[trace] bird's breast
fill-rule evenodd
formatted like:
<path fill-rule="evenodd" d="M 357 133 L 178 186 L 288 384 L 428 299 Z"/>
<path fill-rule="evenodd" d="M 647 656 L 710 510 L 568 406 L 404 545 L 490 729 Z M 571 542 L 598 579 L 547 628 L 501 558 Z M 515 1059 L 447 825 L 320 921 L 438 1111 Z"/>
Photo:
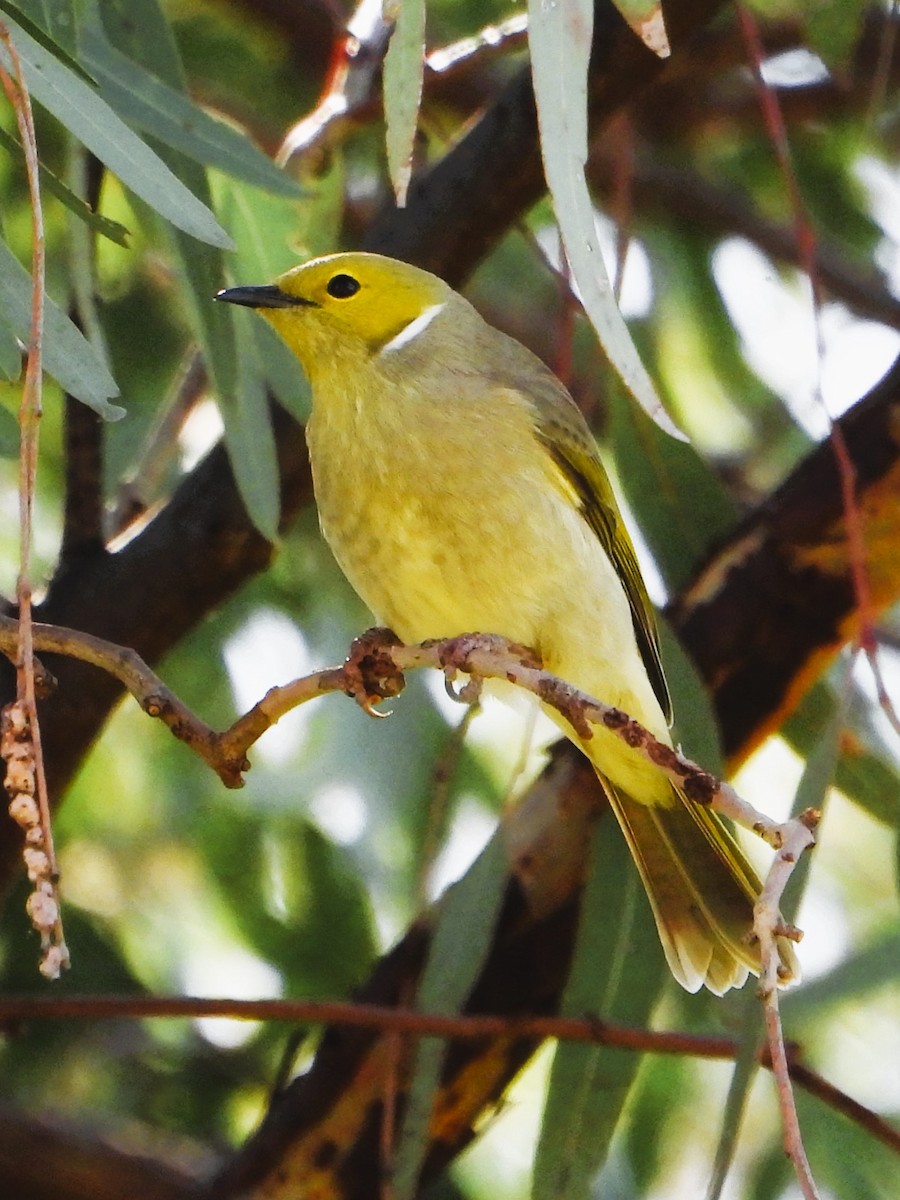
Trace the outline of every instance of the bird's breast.
<path fill-rule="evenodd" d="M 374 404 L 370 395 L 343 393 L 339 403 L 317 404 L 307 432 L 322 530 L 346 576 L 377 619 L 391 626 L 405 640 L 441 637 L 476 629 L 500 632 L 518 640 L 533 638 L 542 587 L 537 587 L 523 558 L 531 516 L 540 504 L 540 489 L 530 477 L 541 454 L 524 413 L 489 414 L 476 408 L 463 413 L 395 393 Z"/>

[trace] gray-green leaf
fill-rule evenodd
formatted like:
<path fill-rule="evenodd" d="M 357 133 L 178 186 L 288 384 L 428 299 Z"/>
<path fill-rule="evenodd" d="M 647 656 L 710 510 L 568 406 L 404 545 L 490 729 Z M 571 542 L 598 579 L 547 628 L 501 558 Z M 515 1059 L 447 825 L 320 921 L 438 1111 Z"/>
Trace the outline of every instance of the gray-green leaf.
<path fill-rule="evenodd" d="M 624 838 L 617 836 L 610 819 L 598 822 L 593 841 L 590 878 L 586 887 L 573 963 L 561 1006 L 562 1014 L 582 1016 L 588 1013 L 637 1026 L 647 1022 L 668 976 L 651 913 Z M 612 1137 L 640 1065 L 639 1054 L 607 1047 L 560 1043 L 554 1059 L 534 1168 L 532 1200 L 589 1200 L 591 1184 L 607 1156 Z"/>
<path fill-rule="evenodd" d="M 416 997 L 416 1007 L 424 1012 L 452 1015 L 461 1010 L 480 972 L 489 949 L 507 878 L 506 854 L 502 834 L 498 831 L 466 874 L 446 895 L 439 914 L 429 954 Z M 427 1144 L 428 1126 L 444 1053 L 445 1041 L 437 1038 L 423 1038 L 420 1042 L 409 1090 L 405 1115 L 397 1147 L 391 1186 L 392 1200 L 410 1200 L 414 1195 Z"/>
<path fill-rule="evenodd" d="M 80 78 L 11 20 L 6 20 L 21 59 L 26 82 L 32 96 L 117 175 L 123 183 L 158 213 L 178 228 L 202 241 L 228 248 L 232 242 L 208 208 L 189 191 L 142 140 L 128 128 L 103 99 Z M 12 69 L 8 51 L 0 44 L 0 61 L 7 70 Z"/>
<path fill-rule="evenodd" d="M 48 374 L 57 380 L 64 390 L 89 406 L 105 419 L 116 420 L 124 415 L 124 409 L 108 403 L 108 398 L 118 394 L 118 388 L 106 366 L 80 331 L 50 299 L 45 298 L 44 314 L 43 365 Z M 5 243 L 0 242 L 0 304 L 4 308 L 6 322 L 23 343 L 27 343 L 30 333 L 30 321 L 32 284 L 31 277 Z"/>
<path fill-rule="evenodd" d="M 544 168 L 567 257 L 586 312 L 609 359 L 636 400 L 661 428 L 677 438 L 685 439 L 666 412 L 637 351 L 614 296 L 602 258 L 592 203 L 585 176 L 588 141 L 587 108 L 587 77 L 593 25 L 593 0 L 557 0 L 551 5 L 542 0 L 529 0 L 529 41 Z"/>
<path fill-rule="evenodd" d="M 266 190 L 286 195 L 299 196 L 302 190 L 250 141 L 228 125 L 210 116 L 182 94 L 114 47 L 96 25 L 92 24 L 82 35 L 82 57 L 97 82 L 101 96 L 128 123 L 201 163 L 213 166 Z"/>
<path fill-rule="evenodd" d="M 425 0 L 395 0 L 396 21 L 384 62 L 383 81 L 387 156 L 390 175 L 399 208 L 404 206 L 411 175 L 413 152 L 423 85 L 425 50 Z"/>

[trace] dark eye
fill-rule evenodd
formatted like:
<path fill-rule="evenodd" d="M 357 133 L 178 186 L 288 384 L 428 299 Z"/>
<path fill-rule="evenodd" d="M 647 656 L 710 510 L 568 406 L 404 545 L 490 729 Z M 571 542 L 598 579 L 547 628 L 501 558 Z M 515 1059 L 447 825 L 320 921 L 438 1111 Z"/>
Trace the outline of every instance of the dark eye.
<path fill-rule="evenodd" d="M 326 289 L 327 293 L 334 298 L 341 299 L 350 298 L 360 290 L 360 284 L 358 280 L 347 274 L 339 274 L 332 277 L 328 282 Z"/>

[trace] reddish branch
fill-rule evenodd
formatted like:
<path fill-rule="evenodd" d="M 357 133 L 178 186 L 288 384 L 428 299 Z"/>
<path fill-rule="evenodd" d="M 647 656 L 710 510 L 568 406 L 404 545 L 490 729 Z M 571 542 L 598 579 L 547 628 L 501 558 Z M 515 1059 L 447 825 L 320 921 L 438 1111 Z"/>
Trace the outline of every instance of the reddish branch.
<path fill-rule="evenodd" d="M 68 995 L 64 996 L 35 995 L 0 999 L 0 1026 L 36 1020 L 78 1020 L 164 1018 L 222 1018 L 253 1021 L 283 1021 L 295 1025 L 336 1025 L 380 1031 L 478 1042 L 490 1038 L 556 1039 L 634 1051 L 715 1060 L 734 1060 L 740 1045 L 734 1038 L 705 1034 L 635 1028 L 594 1018 L 520 1015 L 510 1017 L 482 1014 L 445 1016 L 408 1009 L 339 1001 L 253 1000 L 175 996 Z M 900 1131 L 803 1064 L 795 1047 L 789 1049 L 789 1071 L 794 1082 L 852 1120 L 900 1155 Z M 772 1069 L 765 1047 L 759 1050 L 760 1065 Z"/>

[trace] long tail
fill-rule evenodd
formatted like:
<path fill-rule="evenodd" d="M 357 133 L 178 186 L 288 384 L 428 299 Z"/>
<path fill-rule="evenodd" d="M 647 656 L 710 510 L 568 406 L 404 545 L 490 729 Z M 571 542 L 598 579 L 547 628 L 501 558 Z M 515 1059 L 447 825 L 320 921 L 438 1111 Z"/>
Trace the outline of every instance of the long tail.
<path fill-rule="evenodd" d="M 717 995 L 743 984 L 749 971 L 759 974 L 759 948 L 750 938 L 754 904 L 760 894 L 760 880 L 723 822 L 710 809 L 691 802 L 673 787 L 671 804 L 645 804 L 633 800 L 601 777 L 643 880 L 670 968 L 678 981 L 692 993 L 704 984 Z M 790 940 L 779 938 L 783 983 L 799 978 L 799 968 Z"/>

